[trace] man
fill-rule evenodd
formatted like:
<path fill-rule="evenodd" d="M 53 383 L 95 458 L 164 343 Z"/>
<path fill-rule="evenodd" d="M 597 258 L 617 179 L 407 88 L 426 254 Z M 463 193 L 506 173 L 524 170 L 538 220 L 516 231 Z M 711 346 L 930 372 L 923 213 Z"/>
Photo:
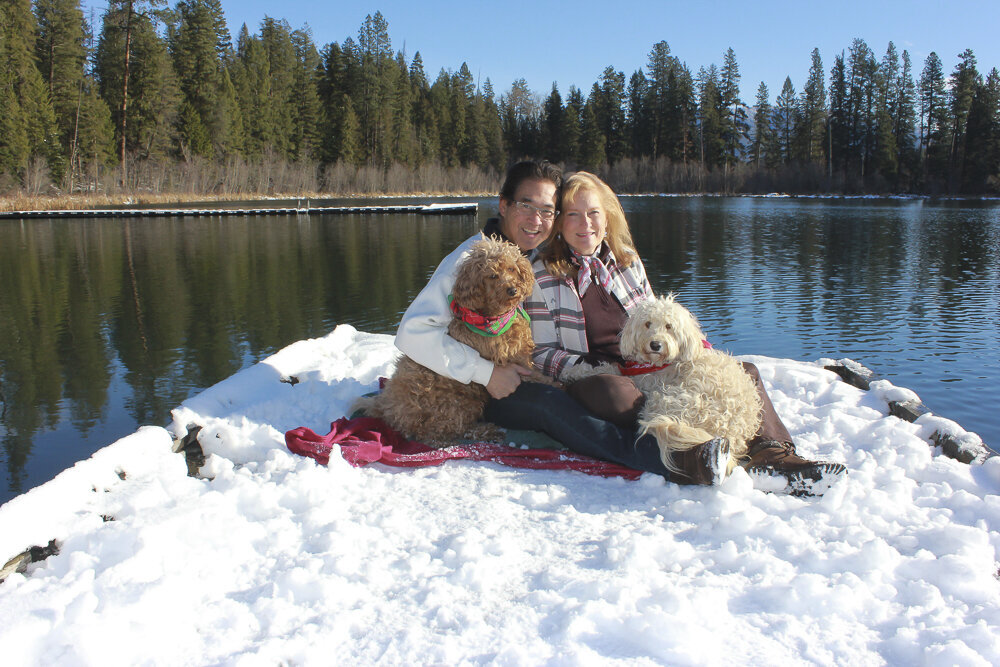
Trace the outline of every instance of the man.
<path fill-rule="evenodd" d="M 467 257 L 470 247 L 481 237 L 477 235 L 467 240 L 443 259 L 425 287 L 404 313 L 395 341 L 396 346 L 410 358 L 437 373 L 463 383 L 476 382 L 483 385 L 493 399 L 503 399 L 515 391 L 521 382 L 521 376 L 529 374 L 531 370 L 517 365 L 498 367 L 474 350 L 447 335 L 447 326 L 453 316 L 447 301 L 453 287 L 458 266 Z M 562 183 L 562 173 L 557 167 L 546 162 L 525 161 L 516 164 L 508 170 L 499 198 L 499 218 L 491 218 L 484 227 L 482 234 L 515 243 L 532 260 L 536 249 L 547 237 L 555 219 L 558 191 Z"/>

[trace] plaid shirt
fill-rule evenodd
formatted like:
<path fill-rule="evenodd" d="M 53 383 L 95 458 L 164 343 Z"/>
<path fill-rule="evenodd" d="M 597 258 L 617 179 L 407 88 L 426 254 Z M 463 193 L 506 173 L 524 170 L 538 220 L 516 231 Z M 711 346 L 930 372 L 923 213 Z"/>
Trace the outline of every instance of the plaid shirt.
<path fill-rule="evenodd" d="M 531 329 L 536 348 L 533 357 L 534 364 L 543 372 L 558 379 L 565 368 L 575 365 L 582 355 L 589 351 L 583 307 L 576 282 L 571 278 L 561 278 L 550 275 L 541 260 L 537 260 L 532 264 L 536 281 L 531 297 L 523 304 L 531 319 Z M 653 296 L 643 265 L 637 258 L 627 269 L 619 266 L 610 250 L 607 265 L 612 278 L 610 292 L 629 314 L 635 305 Z"/>

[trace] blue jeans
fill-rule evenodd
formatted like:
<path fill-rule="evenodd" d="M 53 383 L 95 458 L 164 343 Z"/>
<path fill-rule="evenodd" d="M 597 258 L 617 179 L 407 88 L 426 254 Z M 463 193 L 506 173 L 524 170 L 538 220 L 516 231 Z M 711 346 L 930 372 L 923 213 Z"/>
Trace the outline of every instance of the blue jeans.
<path fill-rule="evenodd" d="M 636 439 L 637 433 L 594 416 L 563 390 L 545 384 L 523 381 L 515 392 L 503 399 L 488 401 L 483 419 L 505 428 L 512 429 L 541 431 L 573 452 L 615 463 L 645 472 L 652 472 L 669 479 L 669 473 L 661 461 L 659 449 L 653 436 L 646 435 Z"/>

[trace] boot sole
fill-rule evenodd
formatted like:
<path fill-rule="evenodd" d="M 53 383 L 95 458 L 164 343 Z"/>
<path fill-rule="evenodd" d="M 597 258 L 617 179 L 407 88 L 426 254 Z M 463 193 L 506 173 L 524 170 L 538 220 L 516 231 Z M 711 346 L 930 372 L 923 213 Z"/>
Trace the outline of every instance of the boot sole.
<path fill-rule="evenodd" d="M 706 454 L 709 459 L 712 472 L 712 485 L 719 485 L 727 478 L 730 470 L 729 464 L 731 456 L 730 445 L 728 439 L 719 437 L 714 439 L 709 443 L 710 449 Z"/>
<path fill-rule="evenodd" d="M 847 475 L 847 469 L 843 464 L 828 462 L 822 462 L 809 465 L 793 471 L 783 471 L 763 466 L 753 467 L 747 470 L 754 480 L 754 487 L 769 492 L 786 493 L 793 496 L 804 497 L 821 496 L 838 480 Z M 768 483 L 781 481 L 777 484 Z"/>

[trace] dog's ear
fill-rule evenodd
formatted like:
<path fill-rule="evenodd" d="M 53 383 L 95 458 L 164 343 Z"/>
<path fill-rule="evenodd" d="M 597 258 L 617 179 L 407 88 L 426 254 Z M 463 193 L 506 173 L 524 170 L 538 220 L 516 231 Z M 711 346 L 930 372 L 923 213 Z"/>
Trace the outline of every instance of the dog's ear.
<path fill-rule="evenodd" d="M 452 295 L 457 303 L 465 307 L 469 307 L 477 292 L 481 290 L 484 279 L 482 272 L 486 259 L 485 243 L 477 243 L 472 248 L 468 256 L 459 266 L 456 273 L 455 282 L 452 289 Z"/>
<path fill-rule="evenodd" d="M 704 336 L 699 323 L 692 313 L 687 309 L 679 304 L 676 305 L 679 312 L 679 316 L 682 320 L 682 326 L 675 333 L 683 353 L 683 358 L 690 359 L 697 358 L 704 350 L 703 344 Z"/>

